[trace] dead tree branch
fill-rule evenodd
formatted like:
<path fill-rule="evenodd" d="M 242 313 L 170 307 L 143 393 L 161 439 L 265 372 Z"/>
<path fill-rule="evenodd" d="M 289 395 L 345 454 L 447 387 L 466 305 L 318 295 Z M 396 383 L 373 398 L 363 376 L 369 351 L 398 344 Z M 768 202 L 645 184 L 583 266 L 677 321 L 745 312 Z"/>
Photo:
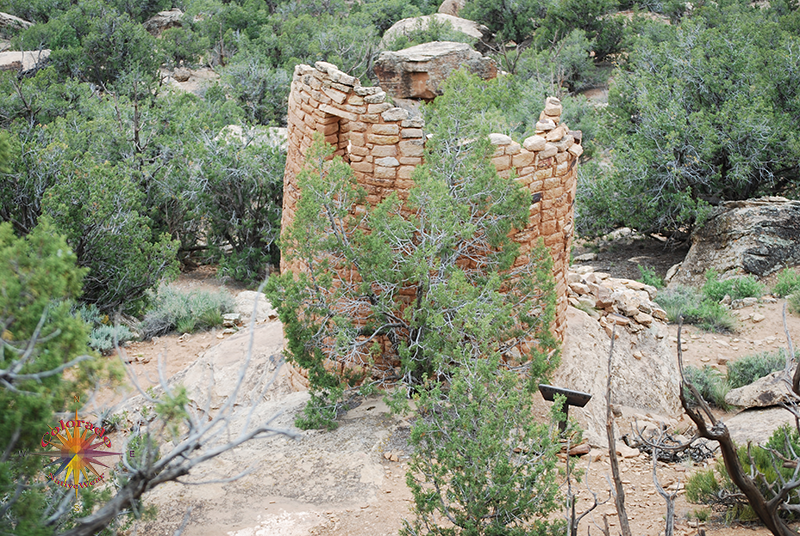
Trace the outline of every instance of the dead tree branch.
<path fill-rule="evenodd" d="M 616 451 L 616 445 L 614 429 L 614 419 L 611 406 L 612 392 L 611 386 L 612 370 L 612 362 L 616 332 L 616 323 L 612 329 L 610 352 L 608 360 L 608 373 L 606 391 L 606 402 L 607 416 L 606 427 L 608 442 L 609 454 L 615 491 L 614 496 L 616 508 L 620 524 L 620 528 L 623 536 L 631 536 L 631 532 L 625 507 L 625 499 L 624 490 L 620 476 L 619 463 Z"/>

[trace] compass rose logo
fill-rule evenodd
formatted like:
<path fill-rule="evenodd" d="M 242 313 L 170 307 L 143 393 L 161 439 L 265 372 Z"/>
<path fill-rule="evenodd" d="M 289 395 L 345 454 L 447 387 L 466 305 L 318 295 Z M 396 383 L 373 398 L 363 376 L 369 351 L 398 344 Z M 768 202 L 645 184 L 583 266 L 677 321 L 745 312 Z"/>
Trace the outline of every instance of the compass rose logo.
<path fill-rule="evenodd" d="M 121 455 L 121 453 L 102 450 L 103 447 L 111 448 L 111 440 L 105 436 L 105 429 L 94 425 L 88 421 L 80 420 L 76 411 L 74 420 L 65 421 L 61 420 L 57 426 L 51 427 L 51 431 L 43 435 L 41 442 L 43 448 L 52 447 L 56 450 L 38 452 L 34 454 L 55 458 L 46 466 L 53 469 L 47 472 L 46 476 L 56 484 L 66 488 L 74 489 L 77 497 L 79 489 L 96 485 L 104 480 L 104 475 L 94 466 L 110 467 L 98 459 L 104 457 Z"/>

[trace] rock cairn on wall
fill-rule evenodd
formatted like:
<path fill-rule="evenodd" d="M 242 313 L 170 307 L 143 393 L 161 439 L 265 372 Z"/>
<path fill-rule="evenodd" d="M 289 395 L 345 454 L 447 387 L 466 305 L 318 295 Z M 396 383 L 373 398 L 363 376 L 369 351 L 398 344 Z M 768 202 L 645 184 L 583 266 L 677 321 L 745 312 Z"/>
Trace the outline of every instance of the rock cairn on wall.
<path fill-rule="evenodd" d="M 570 305 L 588 312 L 597 319 L 610 338 L 613 331 L 613 325 L 617 324 L 617 334 L 622 328 L 631 333 L 637 333 L 652 326 L 656 322 L 666 323 L 668 319 L 667 313 L 654 301 L 657 293 L 657 288 L 634 280 L 611 278 L 608 273 L 596 272 L 589 266 L 583 266 L 570 271 L 568 277 L 569 288 L 568 301 Z"/>
<path fill-rule="evenodd" d="M 359 184 L 367 191 L 366 203 L 374 207 L 394 191 L 404 200 L 413 185 L 411 175 L 415 167 L 424 161 L 424 123 L 422 119 L 410 117 L 407 111 L 385 102 L 386 93 L 379 87 L 362 87 L 359 80 L 324 62 L 317 62 L 314 66 L 298 65 L 295 70 L 288 103 L 288 148 L 284 182 L 282 227 L 286 228 L 293 221 L 299 194 L 296 177 L 302 168 L 314 134 L 319 132 L 336 148 L 335 153 L 349 163 Z M 536 133 L 521 144 L 502 134 L 491 134 L 490 139 L 496 148 L 491 160 L 502 177 L 514 176 L 516 181 L 531 194 L 530 217 L 527 227 L 515 233 L 513 238 L 521 245 L 520 265 L 528 260 L 524 257 L 542 238 L 553 258 L 558 300 L 556 318 L 553 328 L 555 335 L 562 341 L 566 324 L 568 259 L 573 232 L 573 205 L 575 197 L 578 158 L 582 152 L 580 132 L 569 130 L 560 120 L 562 108 L 558 99 L 548 98 L 536 126 Z M 300 265 L 289 265 L 282 259 L 281 270 L 300 271 Z"/>

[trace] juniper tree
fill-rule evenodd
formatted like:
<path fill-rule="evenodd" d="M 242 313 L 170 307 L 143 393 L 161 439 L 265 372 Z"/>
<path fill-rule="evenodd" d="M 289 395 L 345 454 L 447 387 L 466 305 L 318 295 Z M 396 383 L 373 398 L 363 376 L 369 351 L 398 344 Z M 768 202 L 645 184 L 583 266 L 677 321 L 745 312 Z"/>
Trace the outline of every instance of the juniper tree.
<path fill-rule="evenodd" d="M 495 353 L 504 356 L 515 370 L 527 372 L 536 379 L 557 362 L 556 343 L 548 330 L 555 314 L 550 255 L 541 246 L 528 252 L 526 262 L 516 262 L 520 248 L 508 235 L 527 225 L 529 198 L 514 180 L 499 177 L 489 159 L 493 146 L 489 143 L 481 83 L 462 75 L 451 79 L 444 94 L 426 112 L 427 127 L 433 135 L 426 145 L 425 164 L 414 170 L 414 185 L 405 201 L 394 192 L 375 207 L 356 210 L 366 197 L 347 164 L 338 158 L 329 159 L 332 150 L 317 142 L 310 151 L 305 169 L 298 176 L 300 195 L 293 223 L 282 230 L 282 256 L 287 263 L 304 266 L 296 273 L 289 271 L 269 280 L 268 294 L 286 328 L 289 358 L 308 371 L 313 396 L 310 408 L 327 410 L 322 420 L 329 425 L 336 412 L 336 400 L 346 388 L 360 381 L 398 381 L 407 388 L 422 384 L 431 378 L 446 380 L 455 366 Z M 372 368 L 379 356 L 400 366 L 392 370 Z"/>

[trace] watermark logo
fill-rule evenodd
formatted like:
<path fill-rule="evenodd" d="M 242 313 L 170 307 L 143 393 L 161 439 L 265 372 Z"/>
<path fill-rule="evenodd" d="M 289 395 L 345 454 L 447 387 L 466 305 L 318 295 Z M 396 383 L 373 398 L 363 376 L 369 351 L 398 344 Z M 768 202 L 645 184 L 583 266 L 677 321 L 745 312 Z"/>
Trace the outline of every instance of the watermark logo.
<path fill-rule="evenodd" d="M 99 459 L 111 456 L 118 456 L 122 453 L 104 450 L 113 447 L 110 438 L 105 435 L 105 429 L 88 421 L 79 419 L 76 411 L 75 418 L 67 421 L 62 420 L 41 438 L 41 447 L 53 449 L 34 454 L 55 458 L 48 466 L 46 477 L 61 487 L 74 489 L 78 498 L 78 490 L 95 485 L 104 481 L 105 476 L 97 466 L 110 467 Z"/>

